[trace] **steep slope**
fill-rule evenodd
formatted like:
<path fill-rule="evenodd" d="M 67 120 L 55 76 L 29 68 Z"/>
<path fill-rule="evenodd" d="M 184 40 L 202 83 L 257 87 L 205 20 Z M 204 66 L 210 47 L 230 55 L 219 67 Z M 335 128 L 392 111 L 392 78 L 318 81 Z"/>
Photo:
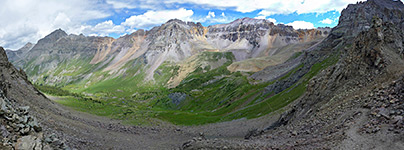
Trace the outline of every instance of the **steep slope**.
<path fill-rule="evenodd" d="M 310 46 L 320 41 L 328 35 L 330 28 L 320 28 L 312 30 L 295 30 L 290 26 L 286 26 L 282 24 L 276 25 L 266 20 L 253 19 L 249 18 L 243 18 L 234 21 L 228 24 L 223 24 L 210 26 L 207 34 L 209 43 L 210 43 L 222 51 L 231 51 L 235 56 L 236 62 L 229 66 L 228 69 L 233 72 L 239 71 L 250 72 L 256 72 L 261 70 L 268 66 L 272 66 L 277 64 L 281 64 L 297 52 L 300 52 Z"/>
<path fill-rule="evenodd" d="M 116 39 L 105 37 L 86 37 L 82 35 L 67 35 L 63 30 L 57 30 L 39 41 L 25 56 L 24 60 L 15 62 L 28 62 L 19 64 L 27 72 L 30 79 L 43 91 L 53 89 L 57 94 L 60 87 L 69 95 L 61 95 L 65 101 L 58 102 L 93 114 L 107 116 L 111 118 L 120 119 L 133 124 L 148 124 L 156 119 L 168 121 L 177 124 L 193 125 L 227 121 L 243 118 L 256 118 L 277 110 L 285 106 L 302 95 L 304 86 L 313 75 L 304 75 L 309 72 L 315 75 L 322 67 L 313 69 L 309 68 L 321 59 L 310 59 L 305 67 L 297 68 L 300 74 L 291 76 L 294 82 L 286 82 L 290 79 L 277 82 L 267 80 L 259 83 L 250 79 L 251 72 L 259 71 L 267 67 L 282 64 L 289 59 L 293 64 L 282 72 L 277 74 L 275 78 L 285 75 L 290 71 L 301 64 L 301 60 L 294 58 L 301 54 L 304 49 L 314 46 L 324 39 L 330 32 L 330 28 L 323 28 L 308 30 L 295 30 L 290 26 L 280 24 L 276 25 L 266 20 L 243 18 L 226 24 L 204 27 L 199 23 L 185 22 L 175 19 L 169 21 L 148 31 L 139 30 L 131 34 Z M 266 109 L 263 104 L 274 104 L 273 109 Z M 277 92 L 271 93 L 272 87 L 277 87 Z M 256 111 L 244 113 L 252 109 Z M 192 119 L 182 119 L 187 117 Z"/>
<path fill-rule="evenodd" d="M 8 63 L 0 49 L 0 59 L 2 91 L 1 99 L 15 100 L 19 104 L 28 105 L 35 115 L 39 118 L 47 133 L 54 132 L 79 149 L 91 148 L 102 149 L 114 148 L 127 149 L 137 146 L 141 149 L 159 149 L 178 146 L 178 143 L 192 136 L 200 135 L 183 144 L 181 148 L 188 149 L 404 149 L 404 100 L 404 67 L 403 50 L 404 36 L 401 16 L 404 11 L 404 5 L 401 1 L 381 0 L 370 0 L 349 6 L 343 12 L 338 26 L 332 30 L 327 38 L 321 39 L 326 33 L 315 30 L 295 31 L 289 27 L 280 25 L 276 26 L 263 20 L 257 20 L 246 18 L 237 20 L 229 24 L 206 27 L 196 24 L 173 20 L 149 31 L 122 37 L 122 41 L 132 41 L 132 49 L 118 48 L 116 51 L 108 48 L 120 39 L 111 39 L 112 44 L 104 45 L 104 49 L 87 49 L 95 56 L 87 61 L 96 71 L 91 70 L 81 75 L 98 82 L 92 85 L 85 81 L 85 86 L 90 86 L 84 92 L 90 97 L 55 100 L 62 103 L 73 104 L 76 109 L 91 111 L 104 115 L 109 113 L 114 117 L 128 121 L 139 120 L 146 116 L 151 118 L 169 121 L 176 124 L 189 125 L 215 123 L 211 125 L 184 127 L 185 130 L 171 126 L 155 128 L 140 128 L 136 126 L 123 126 L 102 118 L 70 111 L 50 101 L 33 88 L 22 71 L 18 71 Z M 231 72 L 231 68 L 244 68 L 231 66 L 240 62 L 258 59 L 255 55 L 275 56 L 286 51 L 292 51 L 301 46 L 301 52 L 281 60 L 285 63 L 272 64 L 255 70 L 261 70 L 253 74 L 242 72 Z M 45 37 L 42 41 L 53 41 L 58 43 L 75 36 L 65 34 L 61 31 L 56 31 L 52 35 Z M 50 46 L 63 50 L 56 44 L 41 43 L 36 49 L 51 52 Z M 153 88 L 148 86 L 144 79 L 162 85 L 169 85 L 173 88 Z M 107 68 L 111 61 L 115 64 L 124 64 L 122 68 L 118 67 Z M 264 38 L 271 37 L 272 32 L 277 42 L 268 42 Z M 272 43 L 276 48 L 260 46 Z M 66 59 L 74 53 L 67 51 Z M 89 78 L 94 74 L 102 79 Z M 247 133 L 247 128 L 253 129 Z"/>
<path fill-rule="evenodd" d="M 191 140 L 182 146 L 186 149 L 209 148 L 219 149 L 225 147 L 232 149 L 260 148 L 284 149 L 403 149 L 404 139 L 403 141 L 404 126 L 402 117 L 404 109 L 403 92 L 404 60 L 401 46 L 404 41 L 403 35 L 402 19 L 394 18 L 404 12 L 404 5 L 401 1 L 379 0 L 370 0 L 353 5 L 349 5 L 342 13 L 339 25 L 332 31 L 331 35 L 306 55 L 307 59 L 326 57 L 331 58 L 337 56 L 338 61 L 321 72 L 308 82 L 306 94 L 288 107 L 286 112 L 281 115 L 276 123 L 270 124 L 265 128 L 253 130 L 245 136 L 246 140 L 228 140 L 220 139 L 215 141 L 211 139 L 205 140 Z M 367 14 L 375 14 L 372 16 L 363 15 L 365 7 Z M 267 90 L 275 91 L 279 88 L 267 88 Z M 356 18 L 355 22 L 346 18 Z M 356 26 L 359 21 L 361 25 Z M 300 74 L 297 70 L 295 74 Z M 294 81 L 290 80 L 286 83 Z M 361 26 L 368 25 L 368 27 Z"/>
<path fill-rule="evenodd" d="M 0 149 L 59 149 L 68 148 L 66 144 L 62 141 L 58 140 L 54 134 L 49 134 L 54 131 L 45 127 L 44 130 L 38 122 L 42 122 L 44 118 L 36 118 L 39 117 L 44 117 L 36 112 L 41 107 L 49 106 L 51 102 L 45 99 L 42 94 L 34 88 L 27 79 L 27 77 L 22 70 L 17 70 L 8 60 L 4 49 L 0 46 L 0 103 L 1 107 L 0 114 L 0 118 L 1 122 L 0 126 L 2 140 L 1 141 Z M 35 103 L 44 105 L 37 105 L 33 107 Z"/>
<path fill-rule="evenodd" d="M 0 122 L 0 133 L 1 140 L 0 149 L 10 150 L 15 149 L 94 149 L 133 149 L 134 147 L 140 149 L 162 149 L 178 147 L 184 140 L 198 134 L 193 132 L 177 132 L 175 127 L 168 125 L 161 127 L 150 127 L 128 126 L 124 125 L 119 121 L 78 112 L 60 105 L 48 99 L 29 82 L 24 72 L 15 68 L 8 60 L 4 49 L 0 46 Z"/>
<path fill-rule="evenodd" d="M 24 57 L 25 59 L 25 54 L 35 45 L 31 43 L 28 43 L 21 48 L 15 51 L 11 50 L 6 50 L 6 53 L 9 58 L 12 58 L 8 61 L 18 63 L 15 61 L 19 61 L 23 60 Z"/>

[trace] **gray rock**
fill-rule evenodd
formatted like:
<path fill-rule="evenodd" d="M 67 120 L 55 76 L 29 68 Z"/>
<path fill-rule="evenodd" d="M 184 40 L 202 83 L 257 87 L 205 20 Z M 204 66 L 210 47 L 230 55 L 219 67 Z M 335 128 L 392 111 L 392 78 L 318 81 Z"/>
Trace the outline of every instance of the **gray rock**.
<path fill-rule="evenodd" d="M 293 131 L 291 132 L 292 136 L 294 136 L 298 135 L 297 131 Z"/>
<path fill-rule="evenodd" d="M 177 106 L 183 101 L 187 98 L 188 95 L 184 93 L 178 92 L 174 92 L 176 93 L 171 93 L 167 96 L 173 101 L 171 102 Z"/>
<path fill-rule="evenodd" d="M 25 107 L 19 107 L 19 111 L 23 114 L 25 115 L 28 114 L 28 109 L 31 107 L 27 106 L 23 106 Z"/>
<path fill-rule="evenodd" d="M 38 132 L 42 131 L 42 129 L 39 125 L 36 119 L 31 117 L 30 122 L 29 120 L 28 125 L 34 129 L 34 130 Z"/>
<path fill-rule="evenodd" d="M 10 134 L 4 125 L 1 125 L 0 127 L 1 135 L 2 137 L 6 137 L 10 135 Z"/>
<path fill-rule="evenodd" d="M 21 135 L 27 135 L 29 133 L 30 129 L 29 127 L 24 127 L 26 128 L 23 128 L 19 131 Z"/>
<path fill-rule="evenodd" d="M 403 116 L 394 116 L 393 119 L 392 119 L 394 124 L 398 123 L 403 121 Z"/>
<path fill-rule="evenodd" d="M 26 135 L 28 136 L 24 136 L 18 139 L 14 146 L 16 150 L 37 150 L 42 149 L 41 143 L 40 140 L 35 137 L 31 135 Z"/>
<path fill-rule="evenodd" d="M 5 113 L 7 109 L 5 100 L 2 98 L 0 98 L 0 115 L 4 114 Z"/>

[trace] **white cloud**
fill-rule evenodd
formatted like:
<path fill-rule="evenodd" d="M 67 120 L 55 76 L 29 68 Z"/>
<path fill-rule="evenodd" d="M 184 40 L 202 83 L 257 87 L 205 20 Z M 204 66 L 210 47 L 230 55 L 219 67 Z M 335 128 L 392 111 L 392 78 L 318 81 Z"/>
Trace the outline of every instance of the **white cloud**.
<path fill-rule="evenodd" d="M 163 2 L 167 4 L 174 3 L 189 3 L 193 4 L 206 5 L 211 7 L 224 8 L 233 8 L 237 11 L 245 13 L 246 12 L 250 12 L 258 10 L 262 10 L 259 15 L 269 16 L 275 14 L 289 14 L 295 12 L 299 14 L 306 13 L 311 13 L 315 12 L 318 13 L 322 13 L 334 10 L 340 11 L 348 5 L 346 4 L 355 3 L 362 0 L 256 0 L 252 1 L 240 0 L 219 0 L 221 1 L 215 0 L 167 0 Z"/>
<path fill-rule="evenodd" d="M 207 16 L 205 17 L 209 19 L 211 18 L 214 18 L 215 17 L 215 13 L 210 11 L 209 11 Z"/>
<path fill-rule="evenodd" d="M 99 10 L 100 4 L 95 1 L 69 0 L 48 1 L 36 0 L 1 0 L 0 5 L 2 8 L 0 11 L 0 20 L 2 20 L 0 31 L 0 45 L 6 48 L 15 49 L 22 47 L 25 43 L 30 42 L 35 43 L 39 39 L 56 29 L 61 28 L 68 31 L 79 27 L 84 23 L 90 20 L 104 18 L 110 15 L 107 11 Z"/>
<path fill-rule="evenodd" d="M 86 35 L 90 35 L 95 36 L 95 35 L 100 36 L 106 36 L 110 34 L 111 33 L 122 34 L 126 32 L 127 30 L 124 26 L 120 25 L 116 25 L 110 20 L 103 22 L 96 24 L 98 25 L 92 26 L 87 25 L 83 25 L 77 30 L 72 32 L 75 33 L 82 33 Z"/>
<path fill-rule="evenodd" d="M 223 11 L 220 16 L 216 16 L 214 12 L 209 11 L 207 16 L 203 18 L 193 18 L 193 20 L 191 21 L 198 22 L 206 22 L 214 24 L 217 23 L 228 23 L 234 20 L 234 18 L 227 17 Z"/>
<path fill-rule="evenodd" d="M 108 0 L 106 2 L 106 3 L 112 5 L 113 8 L 118 9 L 126 8 L 131 9 L 136 8 L 136 6 L 125 2 L 120 1 Z"/>
<path fill-rule="evenodd" d="M 163 2 L 156 0 L 106 0 L 106 3 L 112 6 L 112 8 L 117 9 L 115 10 L 126 9 L 133 9 L 137 8 L 151 10 L 161 10 L 165 8 L 166 8 Z"/>
<path fill-rule="evenodd" d="M 257 19 L 266 19 L 266 16 L 260 15 L 253 18 Z"/>
<path fill-rule="evenodd" d="M 226 23 L 231 21 L 237 19 L 223 12 L 220 15 L 210 11 L 207 16 L 196 17 L 191 9 L 181 8 L 182 4 L 196 4 L 192 8 L 226 9 L 231 9 L 240 12 L 245 12 L 260 11 L 257 18 L 267 19 L 273 23 L 277 20 L 267 17 L 274 14 L 307 13 L 322 13 L 333 10 L 340 11 L 350 3 L 354 3 L 361 0 L 253 0 L 253 2 L 244 0 L 169 0 L 162 1 L 158 0 L 59 0 L 55 1 L 51 0 L 1 0 L 0 20 L 4 20 L 0 29 L 0 45 L 9 48 L 16 49 L 28 42 L 35 42 L 56 29 L 61 28 L 69 33 L 77 34 L 82 33 L 89 35 L 107 35 L 111 33 L 125 34 L 140 28 L 150 28 L 153 26 L 162 24 L 170 19 L 177 18 L 186 21 L 196 21 L 214 24 L 215 23 Z M 105 21 L 105 18 L 117 12 L 133 15 L 120 24 L 115 24 L 110 20 Z M 310 28 L 311 23 L 293 22 L 293 25 L 299 28 L 303 27 Z M 123 9 L 137 9 L 133 12 L 127 10 L 120 11 Z M 332 17 L 332 22 L 337 22 Z M 146 13 L 139 14 L 141 11 Z"/>
<path fill-rule="evenodd" d="M 334 20 L 334 22 L 338 22 L 340 17 L 339 16 L 338 17 L 334 18 L 333 22 Z"/>
<path fill-rule="evenodd" d="M 314 27 L 313 23 L 308 22 L 304 21 L 296 21 L 286 24 L 287 25 L 293 26 L 294 29 L 313 29 Z"/>
<path fill-rule="evenodd" d="M 274 23 L 275 24 L 278 22 L 273 18 L 268 18 L 267 20 Z"/>
<path fill-rule="evenodd" d="M 139 15 L 135 15 L 128 18 L 121 24 L 132 28 L 150 28 L 150 27 L 164 23 L 169 20 L 172 19 L 176 18 L 185 21 L 192 21 L 191 16 L 193 15 L 193 11 L 182 8 L 180 8 L 176 10 L 172 10 L 152 11 L 147 11 L 146 13 Z"/>
<path fill-rule="evenodd" d="M 320 21 L 320 23 L 327 24 L 332 24 L 333 22 L 334 21 L 328 18 L 325 19 Z"/>
<path fill-rule="evenodd" d="M 266 19 L 266 16 L 259 15 L 259 16 L 253 18 L 258 19 L 265 19 L 275 24 L 276 24 L 277 21 L 275 20 L 277 19 L 271 18 Z"/>

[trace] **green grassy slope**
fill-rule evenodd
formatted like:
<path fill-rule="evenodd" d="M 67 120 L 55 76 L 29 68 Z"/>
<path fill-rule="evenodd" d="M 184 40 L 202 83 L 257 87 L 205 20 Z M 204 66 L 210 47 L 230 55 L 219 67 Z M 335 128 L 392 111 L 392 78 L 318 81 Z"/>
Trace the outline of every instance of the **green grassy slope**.
<path fill-rule="evenodd" d="M 218 68 L 212 69 L 208 67 L 199 67 L 191 73 L 175 88 L 169 89 L 163 86 L 171 77 L 177 74 L 178 68 L 175 64 L 167 62 L 163 63 L 155 72 L 153 81 L 144 82 L 144 64 L 136 62 L 143 60 L 134 60 L 127 64 L 128 72 L 125 76 L 114 76 L 104 72 L 94 72 L 95 76 L 102 77 L 106 79 L 101 81 L 96 80 L 92 81 L 78 82 L 65 86 L 60 89 L 56 87 L 51 91 L 52 87 L 37 85 L 40 90 L 49 94 L 60 96 L 57 102 L 75 109 L 81 111 L 112 118 L 125 120 L 126 123 L 140 125 L 147 125 L 156 121 L 154 119 L 159 119 L 182 125 L 194 125 L 225 121 L 242 118 L 254 118 L 259 117 L 280 109 L 298 98 L 305 93 L 308 81 L 321 70 L 335 63 L 339 59 L 335 56 L 327 58 L 323 61 L 313 65 L 308 73 L 303 76 L 296 84 L 277 94 L 269 93 L 264 93 L 264 88 L 271 84 L 275 84 L 275 81 L 256 84 L 244 74 L 237 72 L 232 73 L 228 71 L 226 67 L 231 64 L 234 58 L 231 54 L 213 53 L 207 53 L 199 56 L 205 58 L 200 60 L 216 61 L 223 57 L 227 58 L 228 62 Z M 169 98 L 169 93 L 181 93 L 187 95 L 183 101 L 177 105 Z M 285 80 L 303 66 L 301 65 L 282 77 L 276 80 Z"/>

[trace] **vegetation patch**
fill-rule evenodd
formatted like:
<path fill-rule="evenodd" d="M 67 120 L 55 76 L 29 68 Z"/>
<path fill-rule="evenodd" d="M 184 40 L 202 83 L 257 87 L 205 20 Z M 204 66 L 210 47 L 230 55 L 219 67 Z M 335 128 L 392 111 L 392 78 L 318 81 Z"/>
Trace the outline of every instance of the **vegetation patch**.
<path fill-rule="evenodd" d="M 105 73 L 100 73 L 95 75 L 109 76 L 112 78 L 98 82 L 94 82 L 85 88 L 74 88 L 83 85 L 83 83 L 63 87 L 62 89 L 48 86 L 36 85 L 38 89 L 45 93 L 61 97 L 57 102 L 75 109 L 93 114 L 112 118 L 125 120 L 127 124 L 147 125 L 153 122 L 157 119 L 168 121 L 180 125 L 197 125 L 231 120 L 245 118 L 249 119 L 259 117 L 280 109 L 305 94 L 307 82 L 321 70 L 336 63 L 338 59 L 337 55 L 332 55 L 321 62 L 314 64 L 308 72 L 296 83 L 288 88 L 277 94 L 263 92 L 266 87 L 273 84 L 277 81 L 286 79 L 297 72 L 303 65 L 297 67 L 275 81 L 256 84 L 244 74 L 237 72 L 231 72 L 226 68 L 233 62 L 229 61 L 219 67 L 213 69 L 200 66 L 188 75 L 177 87 L 170 89 L 164 86 L 171 76 L 175 76 L 178 71 L 178 66 L 168 62 L 163 63 L 154 73 L 155 81 L 144 82 L 144 66 L 140 63 L 136 63 L 137 60 L 127 64 L 129 68 L 133 68 L 124 76 L 114 77 Z M 227 56 L 231 60 L 235 57 L 227 54 L 209 53 L 203 53 L 204 58 L 215 61 Z M 173 93 L 181 93 L 178 95 L 187 95 L 174 102 L 172 97 L 168 96 Z"/>

